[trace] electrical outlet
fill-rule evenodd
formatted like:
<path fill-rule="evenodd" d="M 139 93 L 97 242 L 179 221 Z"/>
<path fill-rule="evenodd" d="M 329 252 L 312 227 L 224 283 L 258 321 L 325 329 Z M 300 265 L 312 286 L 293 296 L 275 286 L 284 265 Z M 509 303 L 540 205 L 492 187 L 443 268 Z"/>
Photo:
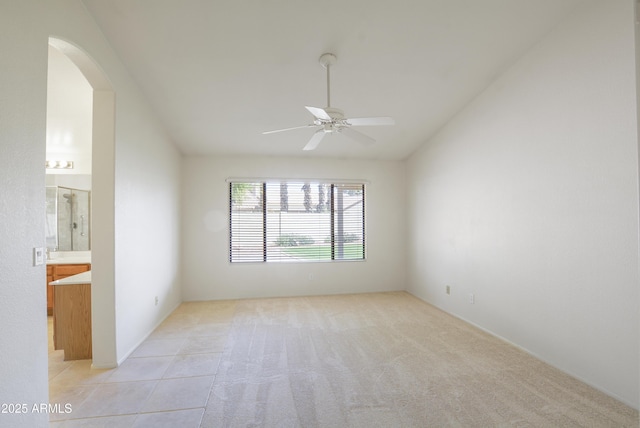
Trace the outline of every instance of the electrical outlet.
<path fill-rule="evenodd" d="M 309 281 L 314 281 L 315 279 L 315 275 L 314 273 L 310 273 L 308 276 Z"/>
<path fill-rule="evenodd" d="M 159 302 L 159 300 L 158 296 L 155 296 L 155 305 L 157 306 Z"/>
<path fill-rule="evenodd" d="M 446 294 L 449 295 L 451 294 L 451 289 L 449 285 L 447 285 L 446 288 Z"/>
<path fill-rule="evenodd" d="M 472 292 L 469 296 L 469 302 L 470 304 L 474 304 L 475 302 L 475 296 Z"/>

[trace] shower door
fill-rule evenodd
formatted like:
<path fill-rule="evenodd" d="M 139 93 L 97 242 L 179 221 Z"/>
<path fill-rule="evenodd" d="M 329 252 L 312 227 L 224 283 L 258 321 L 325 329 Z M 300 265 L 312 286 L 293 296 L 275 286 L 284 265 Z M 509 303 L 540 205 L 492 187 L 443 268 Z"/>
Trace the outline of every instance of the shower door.
<path fill-rule="evenodd" d="M 47 246 L 58 251 L 90 251 L 90 191 L 61 187 L 47 189 Z M 57 237 L 53 237 L 52 229 L 56 227 Z"/>

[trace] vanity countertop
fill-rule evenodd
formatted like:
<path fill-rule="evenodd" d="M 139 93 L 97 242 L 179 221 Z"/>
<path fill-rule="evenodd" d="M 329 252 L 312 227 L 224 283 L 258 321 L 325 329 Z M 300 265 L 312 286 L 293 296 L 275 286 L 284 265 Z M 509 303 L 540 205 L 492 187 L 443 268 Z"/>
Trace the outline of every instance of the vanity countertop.
<path fill-rule="evenodd" d="M 55 286 L 69 285 L 82 284 L 91 284 L 91 271 L 87 271 L 81 273 L 64 278 L 54 281 L 53 281 L 48 284 Z"/>
<path fill-rule="evenodd" d="M 75 251 L 73 252 L 49 252 L 50 257 L 46 261 L 46 265 L 63 264 L 91 264 L 91 251 Z"/>

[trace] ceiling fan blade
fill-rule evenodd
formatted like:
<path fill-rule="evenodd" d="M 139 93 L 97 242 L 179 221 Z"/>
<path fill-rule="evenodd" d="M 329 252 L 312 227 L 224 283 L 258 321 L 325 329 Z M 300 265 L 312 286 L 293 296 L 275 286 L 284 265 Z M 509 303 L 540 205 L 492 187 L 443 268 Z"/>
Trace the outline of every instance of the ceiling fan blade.
<path fill-rule="evenodd" d="M 390 117 L 368 117 L 366 118 L 354 118 L 346 119 L 347 123 L 351 124 L 353 126 L 367 126 L 390 125 L 395 125 L 394 119 Z"/>
<path fill-rule="evenodd" d="M 302 150 L 308 151 L 316 149 L 320 142 L 323 138 L 325 134 L 324 129 L 319 129 L 319 130 L 315 132 L 309 141 Z"/>
<path fill-rule="evenodd" d="M 311 124 L 309 125 L 300 126 L 294 127 L 281 129 L 269 131 L 262 132 L 263 135 L 271 134 L 281 132 L 299 129 L 317 126 L 312 124 Z"/>
<path fill-rule="evenodd" d="M 329 115 L 324 109 L 315 107 L 306 106 L 305 108 L 315 117 L 318 119 L 327 120 L 332 120 L 332 119 Z"/>
<path fill-rule="evenodd" d="M 340 129 L 341 133 L 350 138 L 363 144 L 368 145 L 373 144 L 376 140 L 366 135 L 352 129 L 348 127 L 344 127 Z"/>

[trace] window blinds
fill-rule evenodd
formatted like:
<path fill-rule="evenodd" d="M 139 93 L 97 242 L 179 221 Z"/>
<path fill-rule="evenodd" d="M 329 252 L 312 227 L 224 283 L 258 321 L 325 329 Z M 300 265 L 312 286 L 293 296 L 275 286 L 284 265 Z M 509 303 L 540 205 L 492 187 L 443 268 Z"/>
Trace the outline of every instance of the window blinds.
<path fill-rule="evenodd" d="M 365 186 L 361 183 L 328 183 L 302 180 L 298 181 L 264 182 L 230 182 L 230 262 L 273 262 L 359 260 L 365 259 Z"/>
<path fill-rule="evenodd" d="M 230 205 L 231 209 L 230 226 L 231 245 L 230 260 L 240 262 L 253 262 L 266 261 L 265 220 L 266 211 L 264 201 L 265 183 L 230 183 Z"/>

